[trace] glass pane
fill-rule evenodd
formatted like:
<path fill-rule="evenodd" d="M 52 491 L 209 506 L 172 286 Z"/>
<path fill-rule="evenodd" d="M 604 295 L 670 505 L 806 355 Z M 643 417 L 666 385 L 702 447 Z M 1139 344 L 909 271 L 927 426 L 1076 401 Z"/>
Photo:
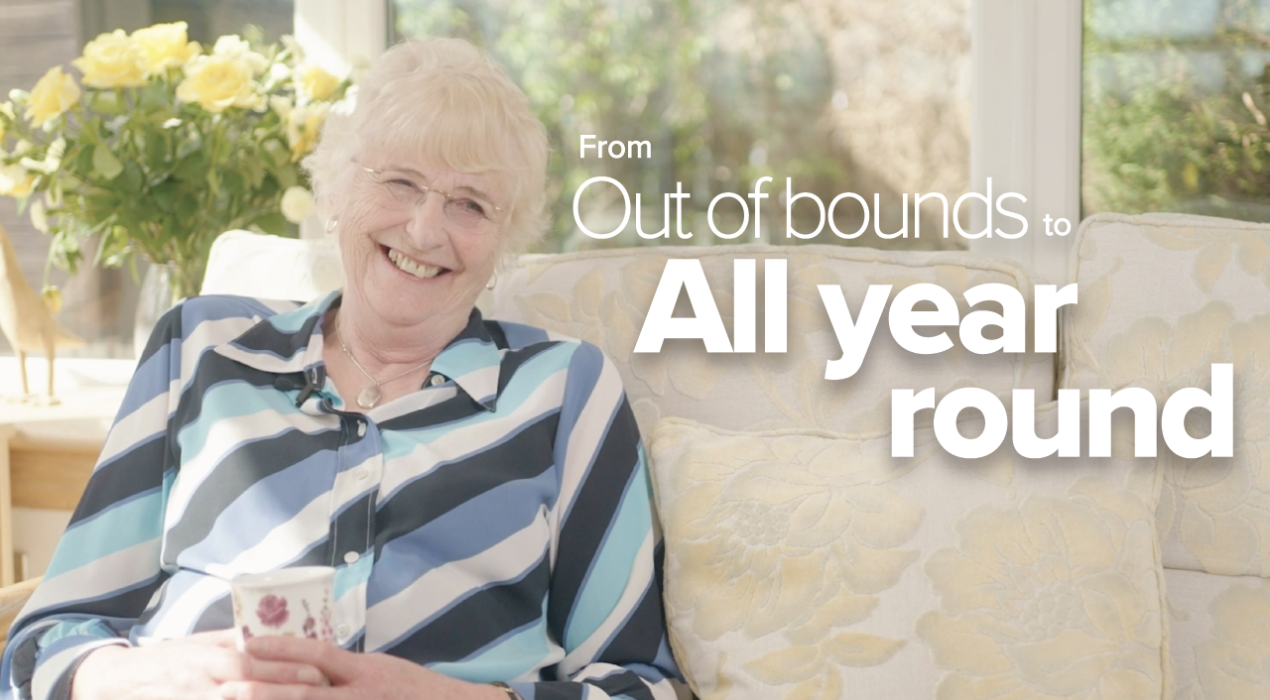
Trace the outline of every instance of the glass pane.
<path fill-rule="evenodd" d="M 218 37 L 229 34 L 242 34 L 245 27 L 251 25 L 261 28 L 264 41 L 277 41 L 281 35 L 293 33 L 294 15 L 294 0 L 150 0 L 151 12 L 149 23 L 185 21 L 189 26 L 189 39 L 211 45 Z"/>
<path fill-rule="evenodd" d="M 1083 213 L 1175 211 L 1270 222 L 1270 131 L 1267 127 L 1270 45 L 1270 0 L 1085 0 L 1082 205 Z"/>
<path fill-rule="evenodd" d="M 969 0 L 875 2 L 868 1 L 684 0 L 393 0 L 394 37 L 460 36 L 490 50 L 525 90 L 552 138 L 551 178 L 554 226 L 543 251 L 679 242 L 702 245 L 725 242 L 709 230 L 706 215 L 712 198 L 732 192 L 752 207 L 756 179 L 769 176 L 760 210 L 762 243 L 801 242 L 786 236 L 786 178 L 792 179 L 792 193 L 810 192 L 827 206 L 841 193 L 854 192 L 870 204 L 877 192 L 883 233 L 900 231 L 905 215 L 902 193 L 908 193 L 908 239 L 885 240 L 874 234 L 875 220 L 854 240 L 839 239 L 827 224 L 811 242 L 928 249 L 958 247 L 960 237 L 941 238 L 942 207 L 934 200 L 924 202 L 922 238 L 914 240 L 914 193 L 940 192 L 953 199 L 968 187 L 970 57 Z M 574 222 L 573 201 L 581 183 L 597 175 L 617 179 L 630 194 L 632 214 L 625 229 L 605 242 L 586 237 Z M 584 225 L 605 234 L 620 224 L 625 210 L 620 190 L 601 183 L 586 189 L 579 201 Z M 723 198 L 715 208 L 714 225 L 725 236 L 741 230 L 744 214 L 736 198 Z M 854 199 L 840 200 L 832 222 L 846 235 L 862 229 L 864 208 Z M 820 220 L 820 210 L 810 197 L 796 199 L 792 224 L 798 232 L 812 233 Z M 695 233 L 690 241 L 678 241 L 674 199 L 677 183 L 692 197 L 683 201 L 683 230 Z M 649 235 L 670 226 L 671 239 L 645 240 L 636 234 L 635 196 L 639 194 L 640 229 Z M 634 141 L 647 141 L 652 154 L 614 158 Z M 621 144 L 580 153 L 582 136 Z M 754 242 L 754 216 L 736 242 Z"/>

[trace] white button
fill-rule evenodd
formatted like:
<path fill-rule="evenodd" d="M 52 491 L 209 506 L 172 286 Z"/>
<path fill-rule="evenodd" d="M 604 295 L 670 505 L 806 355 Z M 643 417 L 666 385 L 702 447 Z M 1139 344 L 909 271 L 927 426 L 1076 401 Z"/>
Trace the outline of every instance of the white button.
<path fill-rule="evenodd" d="M 364 467 L 359 467 L 354 470 L 353 474 L 357 480 L 362 480 L 366 479 L 369 475 L 369 470 Z"/>
<path fill-rule="evenodd" d="M 355 563 L 360 559 L 360 554 L 354 551 L 350 551 L 345 554 L 343 558 L 346 564 L 351 564 Z"/>
<path fill-rule="evenodd" d="M 359 421 L 358 426 L 357 433 L 359 437 L 365 436 L 367 428 L 365 423 Z"/>
<path fill-rule="evenodd" d="M 438 386 L 442 384 L 446 381 L 442 375 L 438 374 L 433 374 L 429 381 L 432 386 Z"/>
<path fill-rule="evenodd" d="M 341 639 L 345 639 L 349 636 L 350 630 L 349 626 L 346 624 L 339 624 L 336 629 L 337 636 Z"/>

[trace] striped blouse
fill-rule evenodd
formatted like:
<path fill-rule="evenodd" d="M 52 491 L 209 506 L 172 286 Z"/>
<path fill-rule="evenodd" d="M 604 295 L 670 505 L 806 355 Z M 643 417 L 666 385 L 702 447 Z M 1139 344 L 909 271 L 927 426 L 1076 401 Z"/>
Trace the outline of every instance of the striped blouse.
<path fill-rule="evenodd" d="M 338 291 L 306 306 L 233 297 L 196 297 L 162 318 L 143 355 L 90 482 L 40 586 L 16 621 L 0 668 L 6 697 L 68 697 L 70 676 L 89 650 L 105 644 L 137 644 L 233 626 L 227 580 L 239 574 L 300 565 L 336 566 L 336 636 L 345 648 L 389 653 L 470 682 L 505 680 L 527 698 L 673 698 L 677 670 L 667 643 L 660 593 L 661 537 L 652 514 L 644 451 L 616 369 L 596 347 L 522 325 L 483 320 L 478 312 L 435 360 L 420 390 L 362 413 L 350 413 L 324 371 L 321 319 L 340 299 Z"/>

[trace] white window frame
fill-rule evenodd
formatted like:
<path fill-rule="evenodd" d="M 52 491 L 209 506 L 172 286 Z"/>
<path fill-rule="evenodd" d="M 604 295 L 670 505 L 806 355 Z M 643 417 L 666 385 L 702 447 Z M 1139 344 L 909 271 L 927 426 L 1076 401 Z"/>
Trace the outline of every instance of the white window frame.
<path fill-rule="evenodd" d="M 364 66 L 385 50 L 388 39 L 387 12 L 387 0 L 295 0 L 295 38 L 305 51 L 306 58 L 334 73 L 345 76 L 358 67 Z"/>
<path fill-rule="evenodd" d="M 1029 232 L 1014 241 L 994 236 L 974 240 L 969 247 L 973 252 L 1012 259 L 1029 269 L 1038 282 L 1062 283 L 1067 279 L 1069 250 L 1080 215 L 1080 158 L 1082 1 L 1078 0 L 973 0 L 971 13 L 973 82 L 970 180 L 973 191 L 983 193 L 990 176 L 994 197 L 1006 192 L 1018 192 L 1028 198 L 1026 203 L 1010 201 L 1010 208 L 1028 217 Z M 386 48 L 390 33 L 387 0 L 296 0 L 296 37 L 312 60 L 341 75 L 373 59 Z M 1046 235 L 1043 216 L 1070 221 L 1071 228 L 1067 236 Z M 984 211 L 976 210 L 972 232 L 984 229 Z M 993 226 L 1013 224 L 1012 219 Z"/>
<path fill-rule="evenodd" d="M 296 0 L 294 14 L 294 37 L 303 49 L 307 59 L 336 75 L 343 77 L 366 65 L 385 50 L 389 36 L 387 0 Z M 301 239 L 319 239 L 325 237 L 325 224 L 313 214 L 300 224 Z"/>
<path fill-rule="evenodd" d="M 1010 203 L 1011 210 L 1018 211 L 1029 220 L 1029 233 L 1015 240 L 981 237 L 970 244 L 973 252 L 1013 259 L 1029 269 L 1038 282 L 1061 284 L 1068 280 L 1071 245 L 1080 219 L 1082 0 L 974 0 L 972 7 L 972 53 L 973 77 L 971 152 L 971 186 L 980 193 L 991 176 L 994 198 L 1005 192 L 1017 192 L 1029 198 L 1025 204 Z M 1045 235 L 1044 216 L 1066 219 L 1072 224 L 1067 236 Z M 983 214 L 979 212 L 971 231 L 983 230 Z"/>

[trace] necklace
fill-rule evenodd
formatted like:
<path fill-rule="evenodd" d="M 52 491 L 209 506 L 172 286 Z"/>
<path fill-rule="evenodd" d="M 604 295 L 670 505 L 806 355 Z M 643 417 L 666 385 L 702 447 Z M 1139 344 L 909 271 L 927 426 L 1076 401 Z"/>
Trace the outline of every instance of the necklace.
<path fill-rule="evenodd" d="M 334 331 L 334 335 L 342 350 L 358 370 L 373 383 L 364 389 L 357 395 L 356 402 L 358 406 L 364 409 L 370 409 L 377 405 L 382 397 L 381 385 L 397 380 L 419 370 L 430 364 L 430 360 L 387 379 L 378 380 L 365 369 L 356 359 L 343 341 L 337 325 Z"/>

